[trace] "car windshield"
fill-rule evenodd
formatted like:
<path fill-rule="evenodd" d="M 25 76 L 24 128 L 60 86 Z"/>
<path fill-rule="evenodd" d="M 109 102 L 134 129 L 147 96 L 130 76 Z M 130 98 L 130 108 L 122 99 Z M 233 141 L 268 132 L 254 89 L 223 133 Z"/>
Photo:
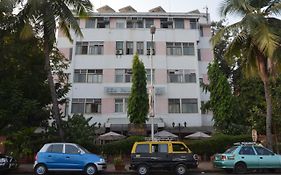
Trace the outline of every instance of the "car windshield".
<path fill-rule="evenodd" d="M 223 153 L 228 154 L 229 154 L 233 152 L 235 149 L 236 151 L 237 146 L 234 146 L 228 149 Z"/>
<path fill-rule="evenodd" d="M 92 153 L 89 151 L 85 148 L 80 145 L 77 146 L 84 151 L 86 153 Z"/>

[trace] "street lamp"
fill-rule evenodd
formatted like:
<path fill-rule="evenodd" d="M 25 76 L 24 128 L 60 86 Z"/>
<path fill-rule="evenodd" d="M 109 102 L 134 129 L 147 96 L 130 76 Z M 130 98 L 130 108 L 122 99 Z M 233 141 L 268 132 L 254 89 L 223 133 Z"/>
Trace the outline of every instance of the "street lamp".
<path fill-rule="evenodd" d="M 178 125 L 178 128 L 179 132 L 178 130 L 179 135 L 179 139 L 181 139 L 181 127 L 182 127 L 181 123 L 176 124 Z M 183 125 L 183 127 L 187 127 L 187 122 L 184 122 Z M 175 125 L 175 122 L 172 122 L 172 126 L 174 129 Z"/>
<path fill-rule="evenodd" d="M 149 102 L 149 116 L 151 119 L 151 139 L 153 142 L 154 138 L 154 124 L 155 108 L 154 110 L 155 104 L 154 93 L 153 76 L 153 61 L 152 57 L 153 53 L 153 35 L 155 34 L 156 28 L 154 25 L 151 25 L 150 30 L 151 36 L 150 53 L 150 85 Z"/>

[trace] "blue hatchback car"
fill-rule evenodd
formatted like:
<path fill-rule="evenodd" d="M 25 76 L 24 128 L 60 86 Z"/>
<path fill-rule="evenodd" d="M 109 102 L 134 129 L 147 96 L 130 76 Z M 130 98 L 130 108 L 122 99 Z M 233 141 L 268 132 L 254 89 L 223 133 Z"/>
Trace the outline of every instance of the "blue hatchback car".
<path fill-rule="evenodd" d="M 104 158 L 98 155 L 90 153 L 89 151 L 75 143 L 48 143 L 43 146 L 37 154 L 35 159 L 34 166 L 34 171 L 36 175 L 45 175 L 49 171 L 79 171 L 83 172 L 88 175 L 94 175 L 106 168 L 106 163 Z"/>

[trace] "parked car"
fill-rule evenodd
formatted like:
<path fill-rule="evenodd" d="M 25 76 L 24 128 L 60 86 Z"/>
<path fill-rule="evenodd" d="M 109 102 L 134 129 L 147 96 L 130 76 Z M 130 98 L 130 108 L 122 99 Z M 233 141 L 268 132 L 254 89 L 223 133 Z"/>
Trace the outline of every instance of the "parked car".
<path fill-rule="evenodd" d="M 215 155 L 213 163 L 215 167 L 223 169 L 227 171 L 227 172 L 244 173 L 251 169 L 269 169 L 273 170 L 281 168 L 281 155 L 276 154 L 270 150 L 266 148 L 260 144 L 258 144 L 251 142 L 243 142 L 241 143 L 237 143 L 232 147 L 226 150 L 224 153 Z"/>
<path fill-rule="evenodd" d="M 14 169 L 16 169 L 18 167 L 18 163 L 16 159 L 11 156 L 6 155 L 4 154 L 0 154 L 0 172 L 4 171 L 8 171 Z"/>
<path fill-rule="evenodd" d="M 190 149 L 182 142 L 178 141 L 146 141 L 142 142 L 135 142 L 132 148 L 131 153 L 131 160 L 130 169 L 136 170 L 138 174 L 142 175 L 149 174 L 149 170 L 164 170 L 175 171 L 178 175 L 182 175 L 186 173 L 188 168 L 197 168 L 198 164 L 198 156 L 192 153 Z"/>
<path fill-rule="evenodd" d="M 98 155 L 90 153 L 89 151 L 75 143 L 48 143 L 43 146 L 37 154 L 35 158 L 34 166 L 34 171 L 36 175 L 45 175 L 49 171 L 79 171 L 83 172 L 88 175 L 93 175 L 98 173 L 106 168 L 106 163 L 104 158 Z"/>

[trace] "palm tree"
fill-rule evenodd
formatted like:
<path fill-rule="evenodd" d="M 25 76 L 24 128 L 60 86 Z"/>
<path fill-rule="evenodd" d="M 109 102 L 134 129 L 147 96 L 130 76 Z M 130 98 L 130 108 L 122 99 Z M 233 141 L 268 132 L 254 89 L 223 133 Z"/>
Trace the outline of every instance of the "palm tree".
<path fill-rule="evenodd" d="M 48 81 L 50 89 L 52 101 L 52 113 L 57 125 L 57 126 L 61 140 L 64 140 L 64 134 L 61 125 L 61 120 L 59 108 L 58 104 L 58 100 L 52 74 L 51 66 L 50 55 L 55 43 L 56 39 L 55 35 L 58 27 L 72 42 L 70 29 L 73 29 L 76 34 L 82 36 L 82 33 L 75 17 L 74 16 L 74 12 L 78 15 L 84 15 L 92 10 L 92 5 L 90 0 L 13 0 L 15 4 L 15 7 L 20 7 L 17 15 L 21 21 L 22 21 L 26 24 L 24 28 L 26 32 L 28 28 L 34 30 L 38 36 L 42 37 L 43 41 L 43 46 L 45 58 L 45 69 L 48 75 Z M 6 0 L 2 1 L 6 3 Z"/>
<path fill-rule="evenodd" d="M 252 75 L 259 76 L 264 84 L 264 88 L 266 104 L 266 130 L 267 146 L 272 149 L 272 99 L 269 86 L 270 84 L 270 78 L 274 77 L 274 74 L 277 73 L 281 58 L 280 59 L 281 45 L 280 47 L 281 39 L 281 32 L 280 28 L 281 24 L 280 20 L 273 16 L 281 14 L 281 0 L 226 0 L 221 4 L 220 11 L 222 16 L 233 14 L 242 16 L 241 20 L 218 31 L 212 39 L 213 45 L 217 44 L 221 39 L 223 35 L 230 31 L 233 35 L 232 39 L 229 45 L 227 46 L 225 56 L 228 59 L 241 59 L 244 69 L 248 75 Z"/>

